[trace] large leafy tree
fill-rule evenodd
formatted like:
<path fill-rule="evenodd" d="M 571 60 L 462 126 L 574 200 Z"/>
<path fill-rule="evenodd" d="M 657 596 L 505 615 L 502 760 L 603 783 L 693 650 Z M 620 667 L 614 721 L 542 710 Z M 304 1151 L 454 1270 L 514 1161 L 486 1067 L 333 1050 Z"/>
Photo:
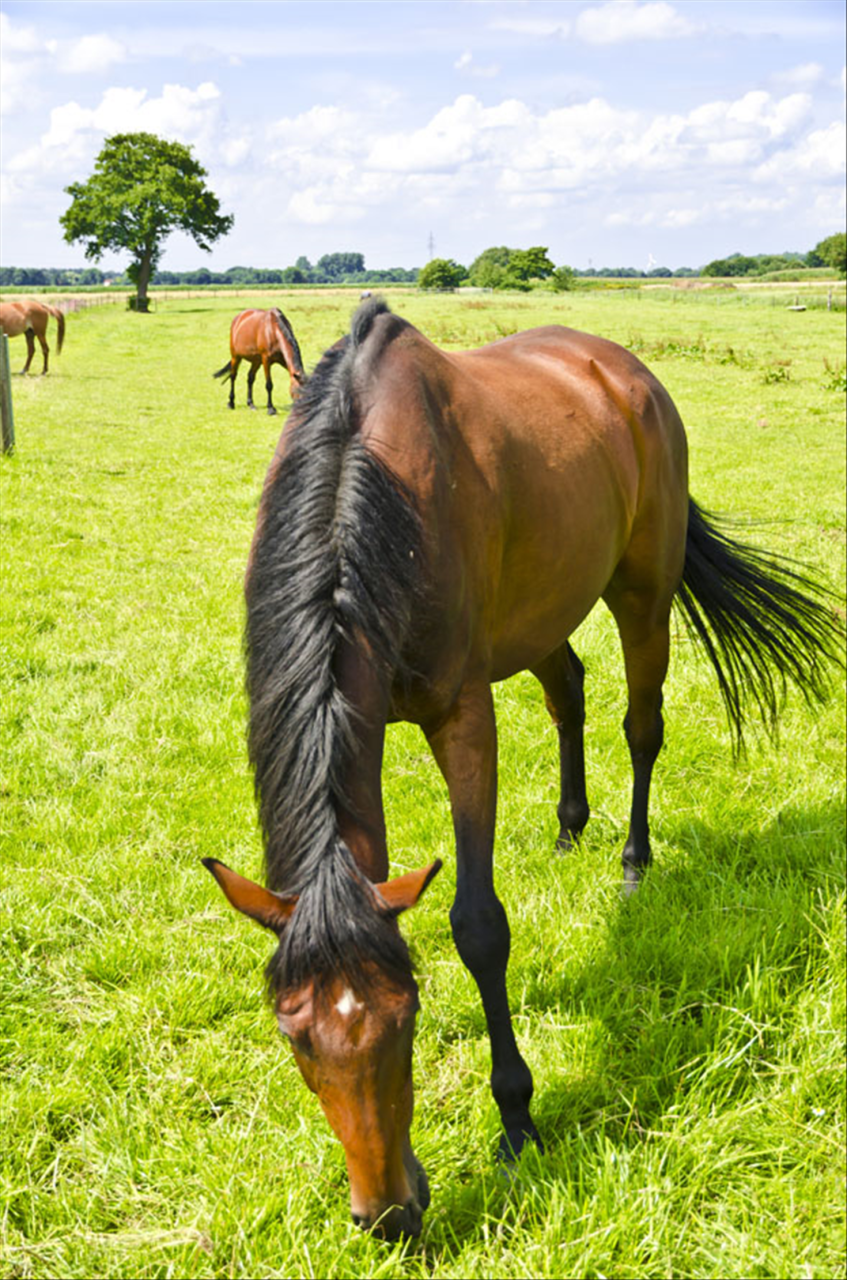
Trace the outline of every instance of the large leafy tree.
<path fill-rule="evenodd" d="M 454 289 L 460 284 L 467 274 L 465 268 L 451 259 L 436 258 L 429 261 L 421 270 L 417 281 L 418 287 L 424 289 Z"/>
<path fill-rule="evenodd" d="M 469 267 L 469 280 L 472 285 L 490 288 L 529 288 L 529 281 L 534 278 L 546 278 L 552 275 L 555 269 L 553 262 L 549 259 L 547 247 L 535 246 L 525 250 L 513 249 L 504 246 L 494 246 L 484 250 Z"/>
<path fill-rule="evenodd" d="M 329 280 L 339 280 L 343 277 L 364 271 L 365 267 L 365 259 L 363 254 L 354 252 L 336 252 L 323 255 L 316 264 L 316 272 Z"/>
<path fill-rule="evenodd" d="M 555 264 L 549 259 L 547 247 L 534 246 L 525 250 L 511 250 L 508 266 L 509 271 L 520 279 L 527 280 L 534 278 L 544 279 L 552 275 L 555 270 Z"/>
<path fill-rule="evenodd" d="M 147 288 L 161 255 L 164 241 L 174 229 L 188 233 L 203 250 L 210 251 L 212 243 L 231 229 L 234 216 L 221 214 L 218 198 L 205 185 L 206 172 L 193 156 L 190 148 L 145 132 L 114 135 L 106 140 L 97 158 L 92 176 L 85 183 L 73 183 L 65 189 L 73 202 L 60 219 L 67 242 L 82 241 L 87 259 L 96 261 L 108 250 L 129 250 L 133 259 L 126 272 L 136 287 L 138 310 L 147 310 Z"/>
<path fill-rule="evenodd" d="M 823 264 L 831 267 L 843 275 L 847 273 L 847 234 L 840 232 L 832 235 L 818 243 L 812 252 Z"/>

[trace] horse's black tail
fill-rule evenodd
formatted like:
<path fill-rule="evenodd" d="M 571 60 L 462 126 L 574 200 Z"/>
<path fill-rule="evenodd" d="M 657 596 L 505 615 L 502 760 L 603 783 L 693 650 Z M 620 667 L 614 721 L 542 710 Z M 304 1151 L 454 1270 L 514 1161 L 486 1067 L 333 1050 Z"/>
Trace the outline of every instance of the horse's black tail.
<path fill-rule="evenodd" d="M 211 375 L 216 379 L 228 375 L 231 371 L 231 361 L 227 361 L 227 363 L 219 370 Z"/>
<path fill-rule="evenodd" d="M 833 665 L 844 667 L 844 625 L 835 608 L 836 596 L 802 566 L 780 557 L 766 555 L 727 536 L 715 526 L 714 519 L 689 498 L 689 518 L 683 576 L 676 598 L 697 639 L 703 644 L 716 671 L 736 748 L 742 747 L 747 705 L 752 701 L 771 737 L 775 734 L 778 713 L 789 680 L 795 682 L 808 704 L 824 701 L 830 688 Z"/>

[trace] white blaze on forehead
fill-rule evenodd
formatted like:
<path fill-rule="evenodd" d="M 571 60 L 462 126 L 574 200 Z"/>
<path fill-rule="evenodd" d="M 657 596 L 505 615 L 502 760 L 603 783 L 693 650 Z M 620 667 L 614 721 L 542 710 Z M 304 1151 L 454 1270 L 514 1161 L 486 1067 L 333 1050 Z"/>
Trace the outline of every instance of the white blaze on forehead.
<path fill-rule="evenodd" d="M 343 1017 L 347 1017 L 358 1011 L 363 1007 L 361 1003 L 357 1001 L 351 989 L 346 987 L 335 1007 L 338 1013 Z"/>

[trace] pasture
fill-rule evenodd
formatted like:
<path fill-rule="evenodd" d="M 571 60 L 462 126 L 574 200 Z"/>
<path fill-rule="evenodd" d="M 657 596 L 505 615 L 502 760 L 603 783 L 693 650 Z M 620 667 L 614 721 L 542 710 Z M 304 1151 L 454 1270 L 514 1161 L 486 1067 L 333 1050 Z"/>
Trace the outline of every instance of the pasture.
<path fill-rule="evenodd" d="M 402 926 L 416 956 L 422 1003 L 415 1050 L 415 1148 L 430 1176 L 433 1197 L 420 1242 L 385 1246 L 350 1223 L 343 1153 L 299 1076 L 262 997 L 269 938 L 229 909 L 198 859 L 209 856 L 259 878 L 261 851 L 244 742 L 241 585 L 262 480 L 289 404 L 287 374 L 273 371 L 279 419 L 247 411 L 242 377 L 233 413 L 212 374 L 226 358 L 231 315 L 246 306 L 281 305 L 297 335 L 307 370 L 348 327 L 357 292 L 275 292 L 248 298 L 172 298 L 147 317 L 104 306 L 69 317 L 64 350 L 46 378 L 14 379 L 17 454 L 2 461 L 2 963 L 0 967 L 0 1272 L 7 1277 L 831 1276 L 843 1274 L 845 958 L 843 680 L 819 715 L 790 698 L 777 746 L 751 740 L 747 757 L 734 762 L 716 681 L 678 624 L 665 691 L 666 744 L 656 766 L 651 807 L 654 866 L 636 897 L 620 899 L 620 856 L 629 808 L 630 764 L 621 725 L 626 693 L 615 630 L 601 605 L 573 639 L 587 669 L 586 753 L 592 817 L 579 852 L 556 857 L 557 743 L 534 678 L 523 674 L 495 690 L 501 743 L 496 878 L 512 927 L 509 987 L 518 1041 L 535 1077 L 534 1113 L 548 1151 L 527 1153 L 510 1183 L 494 1167 L 499 1119 L 488 1088 L 488 1038 L 476 988 L 457 957 L 447 921 L 455 868 L 446 792 L 418 729 L 390 728 L 383 781 L 394 873 L 443 857 L 446 868 Z M 845 575 L 844 312 L 788 312 L 784 296 L 660 291 L 428 297 L 389 288 L 387 301 L 441 347 L 460 349 L 549 321 L 595 332 L 632 348 L 670 389 L 689 431 L 692 493 L 705 508 L 739 518 L 741 538 L 811 563 L 842 594 Z M 23 342 L 11 343 L 13 368 L 23 364 Z"/>

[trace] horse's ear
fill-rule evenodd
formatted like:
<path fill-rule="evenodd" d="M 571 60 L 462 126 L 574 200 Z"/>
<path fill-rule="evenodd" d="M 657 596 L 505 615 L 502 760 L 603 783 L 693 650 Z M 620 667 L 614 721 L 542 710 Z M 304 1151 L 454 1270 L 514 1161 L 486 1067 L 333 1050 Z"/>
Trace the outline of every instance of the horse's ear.
<path fill-rule="evenodd" d="M 439 859 L 425 868 L 405 874 L 374 886 L 391 913 L 396 915 L 416 905 L 422 894 L 442 867 L 442 861 Z"/>
<path fill-rule="evenodd" d="M 228 900 L 233 907 L 279 935 L 283 930 L 295 908 L 298 900 L 298 895 L 282 895 L 275 893 L 236 873 L 217 860 L 204 857 L 203 864 L 212 874 Z"/>

